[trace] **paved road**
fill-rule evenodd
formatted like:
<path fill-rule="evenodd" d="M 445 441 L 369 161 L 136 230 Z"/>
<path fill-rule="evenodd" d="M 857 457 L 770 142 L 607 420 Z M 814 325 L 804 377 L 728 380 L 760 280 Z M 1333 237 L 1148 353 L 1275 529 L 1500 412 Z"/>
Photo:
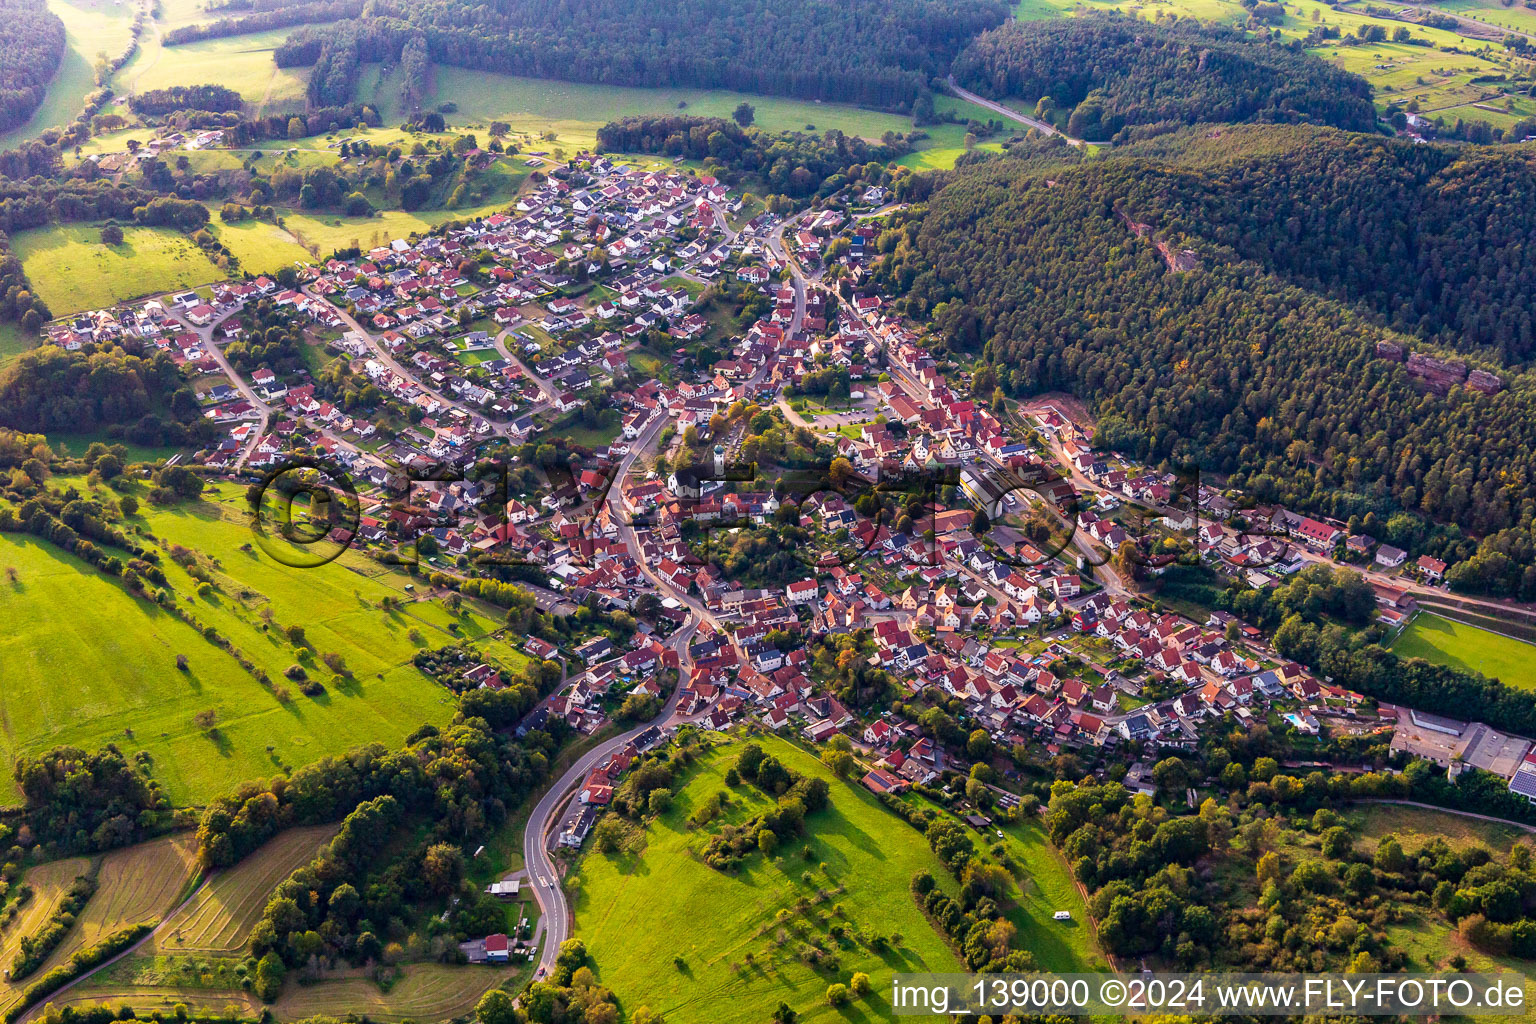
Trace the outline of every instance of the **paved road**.
<path fill-rule="evenodd" d="M 579 758 L 545 794 L 534 808 L 524 835 L 524 858 L 533 894 L 540 907 L 545 938 L 539 961 L 539 977 L 554 968 L 561 944 L 569 938 L 571 923 L 569 905 L 549 849 L 549 837 L 556 821 L 558 811 L 589 772 L 653 725 L 666 724 L 673 717 L 681 690 L 678 685 L 657 718 L 605 741 Z M 691 621 L 669 638 L 668 645 L 678 648 L 681 665 L 679 679 L 685 678 L 687 671 L 687 645 L 697 629 L 697 621 Z"/>
<path fill-rule="evenodd" d="M 683 683 L 692 669 L 687 647 L 701 623 L 709 623 L 718 633 L 722 630 L 719 622 L 700 601 L 680 591 L 653 571 L 652 567 L 640 559 L 641 570 L 661 594 L 675 598 L 692 612 L 688 622 L 671 636 L 666 644 L 679 652 L 678 682 L 660 714 L 653 720 L 606 741 L 581 757 L 554 783 L 535 806 L 524 834 L 524 856 L 533 892 L 541 910 L 541 924 L 545 936 L 539 962 L 541 972 L 546 973 L 554 966 L 561 945 L 569 936 L 571 923 L 569 906 L 548 845 L 560 808 L 593 768 L 653 725 L 666 725 L 681 717 L 675 714 Z M 640 456 L 654 444 L 668 418 L 658 414 L 631 447 L 630 453 L 621 460 L 607 498 L 613 516 L 620 525 L 620 536 L 633 555 L 639 556 L 638 536 L 622 510 L 622 484 Z"/>
<path fill-rule="evenodd" d="M 326 302 L 337 314 L 349 330 L 361 337 L 376 359 L 394 373 L 412 384 L 423 392 L 436 398 L 443 406 L 461 409 L 475 418 L 488 420 L 494 424 L 498 422 L 485 414 L 469 408 L 453 396 L 435 389 L 423 382 L 417 372 L 401 363 L 357 320 L 343 307 L 330 302 L 325 296 L 309 290 L 310 297 Z"/>
<path fill-rule="evenodd" d="M 507 346 L 507 337 L 513 333 L 510 329 L 505 329 L 496 334 L 493 340 L 494 347 L 503 358 L 517 367 L 540 391 L 545 400 L 528 411 L 535 414 L 551 407 L 561 392 L 547 380 L 535 373 L 523 360 L 520 355 Z"/>
<path fill-rule="evenodd" d="M 768 248 L 778 259 L 789 267 L 795 300 L 793 317 L 786 330 L 786 334 L 792 336 L 800 330 L 804 321 L 806 306 L 806 280 L 797 261 L 793 259 L 783 240 L 784 232 L 794 226 L 803 215 L 803 211 L 780 222 L 769 235 Z"/>
<path fill-rule="evenodd" d="M 261 415 L 233 467 L 238 470 L 244 466 L 267 431 L 270 423 L 272 410 L 268 404 L 259 398 L 240 373 L 236 371 L 213 339 L 214 331 L 226 320 L 240 312 L 243 306 L 238 306 L 205 327 L 196 327 L 182 317 L 171 305 L 168 296 L 161 298 L 168 312 L 183 328 L 197 335 L 201 340 L 203 347 L 220 367 L 239 393 Z"/>
<path fill-rule="evenodd" d="M 1066 135 L 1047 122 L 1023 114 L 1004 105 L 980 96 L 957 85 L 954 79 L 951 75 L 948 80 L 949 88 L 961 98 L 984 108 L 1003 117 L 1036 129 L 1047 135 L 1059 135 L 1070 144 L 1076 146 L 1084 146 L 1084 141 Z"/>

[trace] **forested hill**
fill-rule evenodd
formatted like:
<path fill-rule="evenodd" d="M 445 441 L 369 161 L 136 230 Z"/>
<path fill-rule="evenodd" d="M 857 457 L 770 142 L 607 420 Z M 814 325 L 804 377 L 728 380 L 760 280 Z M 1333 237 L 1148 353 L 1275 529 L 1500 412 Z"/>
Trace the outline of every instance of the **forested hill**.
<path fill-rule="evenodd" d="M 1135 18 L 1104 15 L 1040 23 L 1011 22 L 977 37 L 953 63 L 958 83 L 997 100 L 1012 96 L 1034 105 L 1049 97 L 1048 105 L 1068 113 L 1067 134 L 1095 141 L 1112 139 L 1124 127 L 1165 123 L 1230 122 L 1308 122 L 1370 132 L 1376 122 L 1367 81 L 1297 49 L 1250 39 L 1241 30 L 1174 20 L 1151 23 Z"/>
<path fill-rule="evenodd" d="M 1226 245 L 1296 283 L 1381 313 L 1392 327 L 1501 364 L 1527 363 L 1536 358 L 1536 165 L 1536 147 L 1503 148 L 1432 146 L 1304 128 L 1248 130 L 1241 136 L 1283 135 L 1291 145 L 1261 155 L 1235 158 L 1208 168 L 1197 178 L 1160 175 L 1130 185 L 1123 202 L 1130 213 L 1168 235 L 1189 234 Z"/>
<path fill-rule="evenodd" d="M 25 124 L 43 101 L 47 86 L 59 67 L 65 49 L 65 29 L 60 18 L 46 8 L 44 0 L 0 0 L 0 19 L 5 26 L 5 38 L 0 43 L 0 132 Z"/>
<path fill-rule="evenodd" d="M 1010 7 L 1004 0 L 667 0 L 562 0 L 558 3 L 500 0 L 472 4 L 459 0 L 370 0 L 355 28 L 366 37 L 390 40 L 385 48 L 363 38 L 362 50 L 392 49 L 397 55 L 407 40 L 422 34 L 433 62 L 535 77 L 632 86 L 726 89 L 905 110 L 926 93 L 931 77 L 945 74 L 952 59 L 976 33 L 1002 23 Z"/>
<path fill-rule="evenodd" d="M 1240 159 L 1229 168 L 1187 168 L 1122 155 L 1044 171 L 999 160 L 961 171 L 879 246 L 886 255 L 875 273 L 920 317 L 931 317 L 956 347 L 981 348 L 1016 395 L 1057 388 L 1081 394 L 1101 417 L 1101 439 L 1154 462 L 1170 456 L 1190 457 L 1262 498 L 1346 518 L 1372 513 L 1382 521 L 1400 508 L 1440 523 L 1435 536 L 1463 557 L 1473 551 L 1457 529 L 1491 537 L 1463 571 L 1466 587 L 1536 598 L 1536 466 L 1536 389 L 1529 374 L 1511 375 L 1509 388 L 1491 396 L 1456 386 L 1441 396 L 1415 385 L 1404 364 L 1377 357 L 1377 341 L 1425 344 L 1375 323 L 1373 314 L 1321 294 L 1219 243 L 1222 235 L 1262 249 L 1261 221 L 1214 223 L 1214 217 L 1247 208 L 1231 197 L 1242 193 L 1281 205 L 1307 194 L 1343 225 L 1359 216 L 1342 200 L 1317 192 L 1320 175 L 1388 149 L 1375 171 L 1408 180 L 1423 158 L 1394 143 L 1360 143 L 1335 132 L 1317 144 L 1345 147 L 1311 174 L 1303 157 Z M 1518 317 L 1513 291 L 1501 291 L 1506 269 L 1489 260 L 1463 268 L 1462 290 Z M 1363 231 L 1357 236 L 1382 258 L 1413 265 L 1390 238 L 1376 240 Z M 1497 187 L 1500 177 L 1492 166 L 1476 186 Z M 1472 210 L 1465 230 L 1475 236 L 1483 223 Z M 1304 231 L 1301 223 L 1282 220 L 1277 232 Z"/>

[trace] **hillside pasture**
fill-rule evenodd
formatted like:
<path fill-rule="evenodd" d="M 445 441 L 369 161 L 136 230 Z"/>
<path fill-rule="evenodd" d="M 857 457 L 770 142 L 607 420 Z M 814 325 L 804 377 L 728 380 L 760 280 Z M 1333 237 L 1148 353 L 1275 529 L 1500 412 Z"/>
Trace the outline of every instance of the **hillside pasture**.
<path fill-rule="evenodd" d="M 926 869 L 948 886 L 948 874 L 920 836 L 857 784 L 835 780 L 817 758 L 779 739 L 764 738 L 762 747 L 793 770 L 829 779 L 831 807 L 809 818 L 807 837 L 786 837 L 774 859 L 754 853 L 738 871 L 725 874 L 698 859 L 712 829 L 689 829 L 688 816 L 716 791 L 727 789 L 732 801 L 718 821 L 738 823 L 770 805 L 769 799 L 749 784 L 728 789 L 723 781 L 741 746 L 726 744 L 697 760 L 671 807 L 646 829 L 646 847 L 641 855 L 608 855 L 592 847 L 579 864 L 574 936 L 584 940 L 603 982 L 623 996 L 628 1006 L 647 1005 L 674 1024 L 760 1021 L 765 1009 L 783 1000 L 800 1012 L 802 1021 L 836 1021 L 841 1014 L 824 1002 L 826 986 L 859 970 L 870 974 L 875 995 L 847 1010 L 857 1019 L 892 1015 L 883 993 L 895 971 L 958 971 L 956 956 L 928 923 L 908 890 L 913 874 Z M 827 935 L 833 904 L 843 907 L 843 926 L 867 935 L 901 933 L 901 942 L 878 954 L 849 937 L 839 941 Z M 817 972 L 797 957 L 795 949 L 816 938 L 841 961 L 834 972 Z M 797 900 L 838 886 L 825 902 L 797 912 Z M 781 909 L 791 916 L 782 926 L 775 921 Z M 685 966 L 670 966 L 678 956 Z"/>
<path fill-rule="evenodd" d="M 36 347 L 38 338 L 23 331 L 19 325 L 13 321 L 0 323 L 0 369 L 18 356 Z"/>
<path fill-rule="evenodd" d="M 336 826 L 322 825 L 285 830 L 233 867 L 215 874 L 196 894 L 192 900 L 167 921 L 144 947 L 144 955 L 193 953 L 204 954 L 235 954 L 243 950 L 275 887 L 296 869 L 309 860 L 336 831 Z"/>
<path fill-rule="evenodd" d="M 396 746 L 420 724 L 444 724 L 453 713 L 453 696 L 411 664 L 418 649 L 490 636 L 501 627 L 499 610 L 471 601 L 459 613 L 405 590 L 412 578 L 352 552 L 323 568 L 303 569 L 280 564 L 254 543 L 241 488 L 221 484 L 205 500 L 161 508 L 148 503 L 140 486 L 141 513 L 128 523 L 154 537 L 164 555 L 162 564 L 180 604 L 202 624 L 215 628 L 274 682 L 260 683 L 231 656 L 154 602 L 140 599 L 73 557 L 23 534 L 0 535 L 0 568 L 15 567 L 17 582 L 0 585 L 0 610 L 12 625 L 0 639 L 7 678 L 0 695 L 6 729 L 0 733 L 0 749 L 9 757 L 66 743 L 90 749 L 115 741 L 130 755 L 146 749 L 153 756 L 156 776 L 178 804 L 199 804 L 245 780 L 262 778 L 371 741 Z M 325 690 L 306 697 L 284 678 L 285 670 L 302 660 Z M 198 583 L 171 555 L 195 552 L 215 588 L 199 597 Z M 324 655 L 339 654 L 349 675 L 337 676 L 322 664 Z M 205 709 L 215 712 L 214 728 L 199 727 L 193 717 Z M 285 633 L 292 626 L 306 631 L 301 645 Z M 56 481 L 91 490 L 84 478 Z M 187 671 L 176 670 L 177 655 L 188 658 Z M 77 681 L 68 688 L 56 684 L 65 675 Z M 7 776 L 5 798 L 16 799 Z"/>
<path fill-rule="evenodd" d="M 277 68 L 272 53 L 294 29 L 282 28 L 264 32 L 199 41 L 176 46 L 163 46 L 158 32 L 145 39 L 138 53 L 119 72 L 114 81 L 123 96 L 177 85 L 216 83 L 238 91 L 255 113 L 303 112 L 308 68 Z"/>
<path fill-rule="evenodd" d="M 311 260 L 311 254 L 285 229 L 276 225 L 252 219 L 233 224 L 224 222 L 216 216 L 210 223 L 210 231 L 239 261 L 241 270 L 257 275 L 274 273 L 283 267 Z"/>
<path fill-rule="evenodd" d="M 1017 947 L 1031 951 L 1042 970 L 1069 973 L 1104 971 L 1108 966 L 1090 924 L 1087 906 L 1063 856 L 1051 844 L 1039 820 L 1031 820 L 1004 827 L 1006 849 L 1009 857 L 1025 869 L 1014 897 L 1016 904 L 1008 916 L 1018 929 Z M 998 841 L 994 833 L 978 840 L 978 848 L 989 848 Z M 1053 920 L 1055 912 L 1066 909 L 1073 917 L 1065 922 Z"/>
<path fill-rule="evenodd" d="M 312 983 L 301 985 L 291 981 L 269 1011 L 279 1021 L 305 1020 L 318 1016 L 338 1018 L 355 1013 L 385 1024 L 407 1021 L 446 1021 L 467 1018 L 486 991 L 525 975 L 529 966 L 505 968 L 414 963 L 405 965 L 387 993 L 363 972 L 347 969 Z M 134 963 L 126 960 L 124 969 L 111 969 L 53 1000 L 58 1006 L 131 1006 L 141 1019 L 156 1011 L 169 1016 L 178 1002 L 213 1017 L 233 1008 L 238 1016 L 249 1019 L 260 1015 L 265 1007 L 244 990 L 200 984 L 160 984 L 120 980 L 118 974 L 132 974 Z"/>
<path fill-rule="evenodd" d="M 126 1005 L 133 1008 L 138 1017 L 147 1019 L 151 1013 L 158 1012 L 170 1018 L 177 1003 L 203 1016 L 211 1018 L 232 1011 L 235 1018 L 253 1018 L 260 1015 L 263 1005 L 251 994 L 235 989 L 211 989 L 194 986 L 180 987 L 117 983 L 93 976 L 82 984 L 47 1001 L 56 1006 L 80 1009 L 101 1005 L 117 1008 Z"/>
<path fill-rule="evenodd" d="M 447 120 L 456 125 L 487 124 L 494 119 L 507 120 L 514 130 L 570 132 L 574 142 L 605 122 L 628 116 L 669 114 L 729 118 L 741 102 L 754 106 L 756 125 L 770 131 L 804 131 L 809 123 L 818 131 L 837 129 L 849 134 L 877 140 L 886 131 L 910 131 L 910 118 L 850 106 L 715 90 L 638 88 L 536 79 L 440 65 L 434 69 L 433 91 L 424 102 L 425 110 L 450 101 L 459 107 Z M 360 78 L 360 100 L 378 104 L 386 123 L 404 119 L 398 108 L 398 85 L 366 67 Z"/>
<path fill-rule="evenodd" d="M 88 224 L 56 224 L 16 233 L 12 238 L 13 247 L 35 289 L 56 316 L 110 306 L 125 300 L 164 291 L 177 290 L 221 279 L 223 275 L 188 237 L 172 229 L 131 225 L 123 226 L 124 242 L 108 246 L 100 241 L 100 226 Z"/>
<path fill-rule="evenodd" d="M 1418 100 L 1421 112 L 1432 119 L 1444 113 L 1449 123 L 1460 117 L 1501 125 L 1498 115 L 1462 106 L 1495 94 L 1493 89 L 1472 83 L 1474 78 L 1507 70 L 1499 61 L 1473 54 L 1484 45 L 1450 30 L 1431 28 L 1370 14 L 1363 4 L 1335 7 L 1316 0 L 1290 0 L 1277 30 L 1284 39 L 1301 39 L 1318 26 L 1333 26 L 1346 36 L 1369 24 L 1383 26 L 1389 35 L 1405 24 L 1415 38 L 1427 40 L 1430 46 L 1382 42 L 1345 47 L 1334 43 L 1314 48 L 1308 52 L 1366 78 L 1374 88 L 1378 110 L 1390 103 Z M 1178 16 L 1242 27 L 1251 19 L 1248 10 L 1235 0 L 1020 0 L 1014 15 L 1022 21 L 1114 11 L 1149 19 Z M 1471 14 L 1494 25 L 1530 15 L 1519 7 L 1504 8 L 1495 0 L 1447 0 L 1436 5 L 1456 13 Z M 1448 53 L 1447 46 L 1468 52 Z"/>
<path fill-rule="evenodd" d="M 195 793 L 204 797 L 264 770 L 255 758 L 232 774 L 209 743 L 183 742 L 194 730 L 190 716 L 214 701 L 205 688 L 217 686 L 220 702 L 232 707 L 275 703 L 230 657 L 150 601 L 134 597 L 83 562 L 46 543 L 21 534 L 0 534 L 0 565 L 16 569 L 16 581 L 0 584 L 0 613 L 8 624 L 0 640 L 0 661 L 6 666 L 0 701 L 4 724 L 0 745 L 6 760 L 65 743 L 92 750 L 107 742 L 118 742 L 128 754 L 147 748 L 155 759 L 156 773 L 180 803 Z M 20 795 L 7 771 L 3 788 L 8 802 Z M 186 673 L 175 670 L 178 653 L 189 659 Z M 58 684 L 64 677 L 74 681 L 68 688 Z"/>

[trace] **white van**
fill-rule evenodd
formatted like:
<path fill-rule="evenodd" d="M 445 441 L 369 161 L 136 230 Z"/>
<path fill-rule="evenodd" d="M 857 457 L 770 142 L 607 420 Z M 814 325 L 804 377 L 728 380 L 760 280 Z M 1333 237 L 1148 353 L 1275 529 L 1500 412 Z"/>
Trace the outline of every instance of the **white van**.
<path fill-rule="evenodd" d="M 1055 921 L 1064 921 L 1071 920 L 1071 915 L 1069 911 L 1062 910 L 1060 911 L 1056 911 L 1053 916 Z"/>

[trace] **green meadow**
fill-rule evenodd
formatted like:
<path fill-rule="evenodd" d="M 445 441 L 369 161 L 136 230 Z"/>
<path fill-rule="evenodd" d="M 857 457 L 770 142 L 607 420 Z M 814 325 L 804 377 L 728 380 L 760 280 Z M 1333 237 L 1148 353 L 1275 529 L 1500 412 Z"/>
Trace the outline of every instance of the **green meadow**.
<path fill-rule="evenodd" d="M 1420 612 L 1392 643 L 1393 652 L 1405 657 L 1419 657 L 1434 663 L 1480 673 L 1517 689 L 1536 690 L 1536 646 L 1465 623 L 1427 612 Z"/>
<path fill-rule="evenodd" d="M 918 870 L 945 880 L 947 873 L 920 835 L 856 783 L 835 781 L 817 759 L 778 738 L 758 741 L 789 768 L 828 777 L 832 787 L 830 807 L 807 820 L 807 837 L 786 838 L 774 860 L 754 853 L 737 873 L 720 873 L 698 858 L 709 833 L 688 828 L 688 815 L 715 791 L 725 789 L 724 776 L 740 747 L 728 743 L 699 759 L 671 807 L 649 827 L 642 855 L 607 855 L 592 849 L 578 865 L 574 933 L 594 956 L 601 982 L 623 995 L 629 1007 L 649 1006 L 673 1024 L 757 1022 L 782 999 L 799 1012 L 802 1021 L 887 1019 L 893 1015 L 886 995 L 894 972 L 960 970 L 957 959 L 920 910 L 908 887 Z M 901 935 L 901 942 L 879 955 L 849 938 L 839 941 L 827 935 L 835 905 L 842 908 L 845 929 Z M 836 1011 L 824 1001 L 827 985 L 848 980 L 855 970 L 871 975 L 873 995 Z M 738 823 L 770 805 L 770 799 L 748 784 L 729 789 L 732 802 L 718 821 Z M 837 955 L 837 970 L 818 973 L 795 955 L 802 943 L 814 939 Z M 822 904 L 796 911 L 800 898 L 842 886 Z"/>
<path fill-rule="evenodd" d="M 155 293 L 186 288 L 224 277 L 190 239 L 173 229 L 124 225 L 124 242 L 111 246 L 101 243 L 99 225 L 73 223 L 26 230 L 12 236 L 12 245 L 35 289 L 56 316 L 84 310 L 110 306 L 121 301 Z"/>
<path fill-rule="evenodd" d="M 210 224 L 210 231 L 240 262 L 240 269 L 255 274 L 268 274 L 297 262 L 308 262 L 312 257 L 285 228 L 255 219 L 232 224 L 223 222 L 215 215 Z"/>
<path fill-rule="evenodd" d="M 19 355 L 34 348 L 37 343 L 37 339 L 23 331 L 15 321 L 0 322 L 0 368 Z"/>
<path fill-rule="evenodd" d="M 140 515 L 127 521 L 160 547 L 163 567 L 181 606 L 225 637 L 273 682 L 260 684 L 227 653 L 155 603 L 130 595 L 119 583 L 44 542 L 19 534 L 0 535 L 0 570 L 15 569 L 0 580 L 0 612 L 9 626 L 0 640 L 0 662 L 6 666 L 6 685 L 0 688 L 0 748 L 8 758 L 65 743 L 88 749 L 113 741 L 127 752 L 149 751 L 157 777 L 177 804 L 197 804 L 245 779 L 264 777 L 370 741 L 394 746 L 422 723 L 443 724 L 453 713 L 452 696 L 413 666 L 415 651 L 468 639 L 481 641 L 490 659 L 515 670 L 525 661 L 512 642 L 492 635 L 501 627 L 497 609 L 468 602 L 460 613 L 404 589 L 411 579 L 352 552 L 322 568 L 302 569 L 280 564 L 265 552 L 247 525 L 241 488 L 223 484 L 205 500 L 162 509 L 142 500 Z M 173 556 L 181 549 L 197 552 L 197 563 L 215 582 L 210 592 L 198 597 L 197 582 Z M 283 672 L 298 663 L 325 688 L 318 696 L 304 696 Z M 336 675 L 322 663 L 326 654 L 341 655 L 347 676 Z M 194 715 L 214 711 L 213 728 L 194 722 Z M 284 633 L 292 625 L 305 631 L 298 643 Z M 178 671 L 177 655 L 185 655 L 189 667 Z M 15 798 L 7 775 L 5 799 Z"/>
<path fill-rule="evenodd" d="M 507 120 L 514 130 L 537 133 L 553 131 L 575 144 L 595 136 L 596 128 L 608 121 L 632 115 L 654 114 L 729 117 L 741 101 L 754 106 L 755 124 L 769 131 L 792 131 L 838 129 L 849 135 L 877 139 L 886 131 L 906 132 L 912 128 L 910 118 L 851 106 L 713 90 L 636 88 L 534 79 L 439 65 L 434 72 L 434 91 L 423 105 L 428 109 L 449 101 L 459 108 L 448 119 L 455 124 L 484 124 L 494 119 Z M 388 77 L 380 78 L 376 65 L 367 67 L 361 77 L 359 100 L 376 104 L 386 123 L 402 120 L 406 113 L 398 109 L 398 85 Z"/>

